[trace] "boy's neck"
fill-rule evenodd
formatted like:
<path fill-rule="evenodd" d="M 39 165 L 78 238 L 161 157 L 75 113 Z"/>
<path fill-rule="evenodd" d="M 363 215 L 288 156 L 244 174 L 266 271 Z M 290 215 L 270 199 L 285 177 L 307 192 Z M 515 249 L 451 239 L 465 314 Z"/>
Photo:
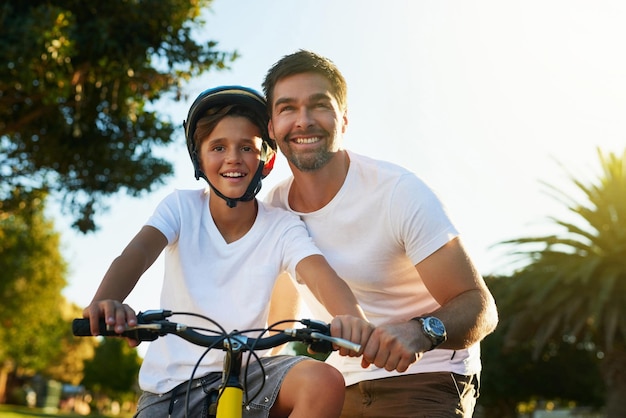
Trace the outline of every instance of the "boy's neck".
<path fill-rule="evenodd" d="M 319 210 L 328 204 L 335 196 L 341 188 L 346 178 L 350 162 L 348 154 L 346 150 L 339 150 L 331 160 L 323 167 L 317 170 L 306 172 L 301 171 L 289 164 L 294 178 L 290 188 L 288 199 L 290 208 L 298 212 L 307 213 Z"/>
<path fill-rule="evenodd" d="M 231 243 L 241 238 L 251 229 L 255 222 L 258 210 L 258 204 L 256 198 L 247 202 L 238 202 L 234 208 L 230 208 L 224 200 L 212 194 L 209 204 L 211 215 L 217 228 L 226 242 Z"/>

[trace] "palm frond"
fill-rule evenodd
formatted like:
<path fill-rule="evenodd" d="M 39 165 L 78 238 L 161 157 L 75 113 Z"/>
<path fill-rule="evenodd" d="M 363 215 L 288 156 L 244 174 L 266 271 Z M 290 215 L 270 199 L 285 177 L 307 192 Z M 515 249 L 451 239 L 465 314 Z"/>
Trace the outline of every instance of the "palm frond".
<path fill-rule="evenodd" d="M 532 338 L 535 343 L 535 355 L 539 354 L 550 342 L 575 337 L 609 350 L 614 344 L 624 344 L 626 340 L 626 149 L 621 156 L 611 153 L 605 154 L 598 150 L 602 174 L 594 181 L 588 182 L 569 174 L 577 193 L 571 193 L 546 184 L 551 195 L 566 206 L 570 215 L 568 219 L 552 217 L 547 218 L 558 233 L 512 239 L 499 243 L 510 248 L 509 257 L 526 262 L 510 279 L 509 292 L 500 299 L 512 313 L 506 320 L 507 335 L 505 340 L 509 345 Z"/>

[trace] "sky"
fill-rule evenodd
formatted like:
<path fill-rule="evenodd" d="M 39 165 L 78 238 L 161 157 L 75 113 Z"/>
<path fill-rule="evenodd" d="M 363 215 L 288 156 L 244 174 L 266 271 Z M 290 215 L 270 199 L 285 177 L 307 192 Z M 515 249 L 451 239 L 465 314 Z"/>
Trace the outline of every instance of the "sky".
<path fill-rule="evenodd" d="M 309 49 L 328 57 L 338 65 L 348 82 L 348 127 L 343 146 L 355 152 L 397 163 L 415 172 L 437 192 L 459 230 L 469 253 L 482 275 L 505 273 L 512 267 L 503 247 L 494 245 L 507 239 L 539 235 L 552 230 L 546 218 L 568 216 L 564 206 L 548 194 L 543 182 L 575 193 L 569 174 L 591 182 L 601 174 L 596 149 L 621 153 L 626 147 L 626 3 L 622 0 L 524 0 L 428 1 L 414 0 L 215 0 L 206 16 L 206 24 L 197 37 L 217 41 L 220 50 L 237 50 L 241 55 L 226 72 L 209 72 L 186 85 L 188 101 L 159 104 L 166 117 L 181 125 L 172 148 L 157 152 L 174 162 L 175 174 L 165 185 L 139 199 L 120 195 L 108 201 L 110 209 L 96 218 L 101 230 L 86 237 L 70 229 L 71 219 L 55 212 L 54 221 L 62 235 L 63 253 L 71 268 L 64 296 L 83 307 L 89 303 L 109 265 L 146 221 L 160 200 L 173 190 L 205 187 L 195 179 L 185 146 L 182 123 L 194 98 L 204 89 L 227 84 L 245 85 L 259 90 L 266 71 L 278 59 L 299 49 Z M 137 310 L 158 309 L 163 270 L 160 257 L 142 278 L 126 301 Z M 272 186 L 290 174 L 285 159 L 279 159 L 272 174 L 266 179 L 259 197 L 263 198 Z"/>

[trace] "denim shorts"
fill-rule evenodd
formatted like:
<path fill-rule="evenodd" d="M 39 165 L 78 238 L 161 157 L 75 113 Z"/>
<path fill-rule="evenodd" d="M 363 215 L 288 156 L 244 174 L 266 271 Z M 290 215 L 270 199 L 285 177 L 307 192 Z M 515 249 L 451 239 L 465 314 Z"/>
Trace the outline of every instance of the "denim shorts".
<path fill-rule="evenodd" d="M 215 372 L 203 377 L 193 380 L 190 387 L 189 382 L 184 382 L 171 391 L 164 394 L 157 394 L 144 391 L 139 399 L 135 418 L 184 418 L 187 407 L 189 417 L 207 417 L 209 409 L 208 393 L 218 388 L 221 383 L 222 377 L 222 372 Z M 268 418 L 270 410 L 276 399 L 282 383 L 288 371 L 299 362 L 310 358 L 303 356 L 281 356 L 264 357 L 260 359 L 261 367 L 258 362 L 252 362 L 241 377 L 241 383 L 247 385 L 244 393 L 243 418 Z"/>

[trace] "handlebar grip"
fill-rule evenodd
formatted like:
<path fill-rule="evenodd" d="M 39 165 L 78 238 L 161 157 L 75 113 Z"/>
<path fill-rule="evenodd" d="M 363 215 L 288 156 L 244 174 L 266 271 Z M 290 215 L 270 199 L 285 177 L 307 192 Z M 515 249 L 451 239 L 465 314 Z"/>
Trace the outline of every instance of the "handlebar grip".
<path fill-rule="evenodd" d="M 89 319 L 77 319 L 79 318 L 73 320 L 72 325 L 72 331 L 74 336 L 92 336 Z M 107 331 L 107 325 L 102 317 L 99 321 L 99 335 L 110 336 L 114 336 L 119 335 L 112 331 Z"/>
<path fill-rule="evenodd" d="M 103 318 L 99 320 L 99 335 L 103 336 L 124 337 L 133 339 L 139 342 L 146 341 L 153 341 L 157 339 L 159 335 L 151 330 L 147 329 L 132 329 L 125 331 L 120 334 L 116 333 L 113 329 L 109 330 Z M 73 320 L 72 327 L 73 335 L 76 336 L 83 337 L 92 336 L 89 320 L 87 319 L 80 319 L 78 318 Z"/>

